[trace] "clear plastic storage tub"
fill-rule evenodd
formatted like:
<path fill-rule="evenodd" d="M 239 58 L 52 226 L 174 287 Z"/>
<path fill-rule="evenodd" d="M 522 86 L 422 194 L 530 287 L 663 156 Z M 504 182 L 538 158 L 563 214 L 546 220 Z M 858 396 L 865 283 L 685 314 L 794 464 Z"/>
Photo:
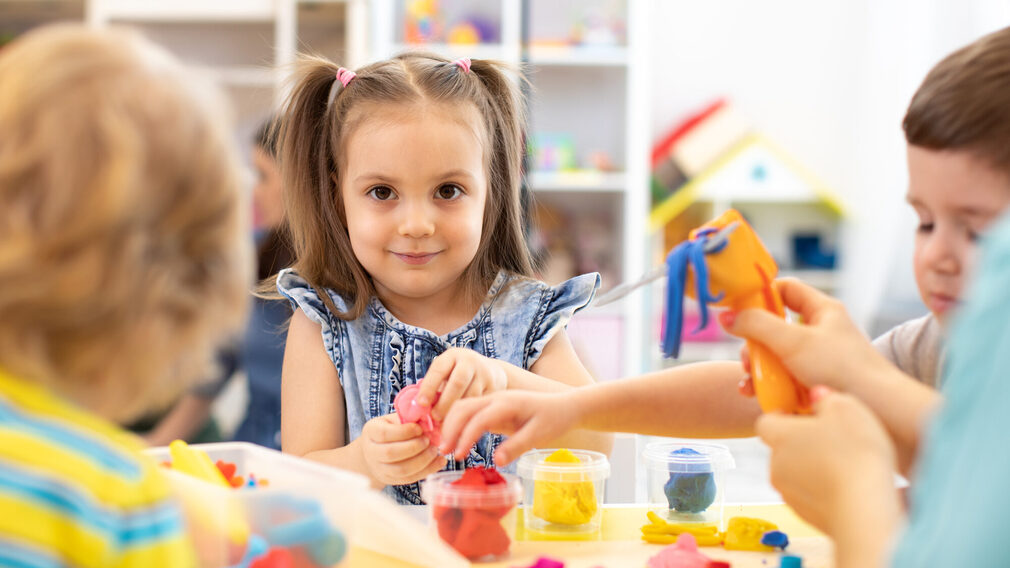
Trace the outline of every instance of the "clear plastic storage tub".
<path fill-rule="evenodd" d="M 530 451 L 522 455 L 518 461 L 517 470 L 523 485 L 523 516 L 525 530 L 532 536 L 564 537 L 564 535 L 583 535 L 599 531 L 606 482 L 610 474 L 610 463 L 604 454 L 590 450 L 543 449 Z"/>
<path fill-rule="evenodd" d="M 716 444 L 699 443 L 656 442 L 646 445 L 643 455 L 646 468 L 647 496 L 650 509 L 671 522 L 684 523 L 710 523 L 723 530 L 723 507 L 725 491 L 725 472 L 736 465 L 727 447 Z"/>
<path fill-rule="evenodd" d="M 466 472 L 458 471 L 438 472 L 427 477 L 422 487 L 422 494 L 429 507 L 430 523 L 440 538 L 466 558 L 477 561 L 490 561 L 503 559 L 509 555 L 511 544 L 514 539 L 515 520 L 514 511 L 520 497 L 521 491 L 518 480 L 511 474 L 488 470 L 487 476 L 495 478 L 490 484 L 467 484 L 471 479 L 484 477 L 484 471 L 472 469 Z"/>
<path fill-rule="evenodd" d="M 354 530 L 355 494 L 369 491 L 368 481 L 362 476 L 327 467 L 248 443 L 229 442 L 189 446 L 189 452 L 204 452 L 213 463 L 219 460 L 235 465 L 235 474 L 248 480 L 251 475 L 260 481 L 257 487 L 228 488 L 166 467 L 166 473 L 181 498 L 190 533 L 197 550 L 201 567 L 246 565 L 268 555 L 278 563 L 291 562 L 297 566 L 324 568 L 343 564 Z M 168 448 L 154 448 L 146 451 L 157 461 L 172 462 L 172 456 Z"/>

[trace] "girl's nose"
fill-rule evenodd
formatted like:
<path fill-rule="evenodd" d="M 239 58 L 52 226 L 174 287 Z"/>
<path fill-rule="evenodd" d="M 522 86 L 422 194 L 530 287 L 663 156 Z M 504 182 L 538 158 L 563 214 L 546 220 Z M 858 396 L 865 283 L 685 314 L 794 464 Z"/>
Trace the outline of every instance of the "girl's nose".
<path fill-rule="evenodd" d="M 405 203 L 402 209 L 402 215 L 399 225 L 399 235 L 412 238 L 419 238 L 430 236 L 435 231 L 434 213 L 427 204 L 415 202 L 416 203 Z"/>

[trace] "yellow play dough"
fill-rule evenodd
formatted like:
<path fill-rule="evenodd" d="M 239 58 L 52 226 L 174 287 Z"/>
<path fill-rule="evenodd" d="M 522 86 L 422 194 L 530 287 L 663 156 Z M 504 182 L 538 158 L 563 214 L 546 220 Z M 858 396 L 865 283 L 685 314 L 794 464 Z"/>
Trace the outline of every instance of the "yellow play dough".
<path fill-rule="evenodd" d="M 589 522 L 597 511 L 597 499 L 595 493 L 595 484 L 591 481 L 576 481 L 572 482 L 556 481 L 534 481 L 533 515 L 548 522 L 567 525 L 577 525 Z M 559 464 L 581 464 L 580 460 L 569 449 L 559 449 L 544 459 L 544 463 Z"/>
<path fill-rule="evenodd" d="M 769 551 L 774 549 L 761 543 L 761 539 L 764 533 L 778 528 L 775 524 L 761 519 L 745 517 L 734 517 L 729 520 L 724 539 L 724 547 L 728 550 Z"/>

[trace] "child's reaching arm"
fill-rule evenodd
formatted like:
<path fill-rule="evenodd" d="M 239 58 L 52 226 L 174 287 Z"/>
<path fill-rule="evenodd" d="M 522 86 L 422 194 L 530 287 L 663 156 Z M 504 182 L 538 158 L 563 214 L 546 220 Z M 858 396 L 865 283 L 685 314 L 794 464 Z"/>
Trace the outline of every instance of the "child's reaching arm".
<path fill-rule="evenodd" d="M 469 447 L 487 430 L 512 434 L 497 450 L 495 458 L 507 464 L 529 448 L 544 446 L 547 441 L 574 428 L 686 437 L 729 437 L 754 435 L 753 423 L 761 411 L 755 401 L 739 395 L 736 388 L 743 375 L 740 364 L 732 362 L 711 362 L 682 366 L 655 372 L 639 377 L 609 382 L 559 393 L 508 392 L 485 398 L 462 401 L 453 406 L 442 427 L 442 450 L 447 452 Z"/>
<path fill-rule="evenodd" d="M 311 321 L 301 310 L 295 310 L 289 327 L 282 372 L 282 447 L 285 452 L 365 475 L 371 480 L 374 487 L 413 482 L 443 468 L 446 462 L 430 444 L 418 424 L 400 424 L 395 414 L 374 418 L 364 425 L 361 436 L 345 445 L 345 405 L 343 392 L 336 369 L 327 356 L 322 340 L 320 325 Z"/>

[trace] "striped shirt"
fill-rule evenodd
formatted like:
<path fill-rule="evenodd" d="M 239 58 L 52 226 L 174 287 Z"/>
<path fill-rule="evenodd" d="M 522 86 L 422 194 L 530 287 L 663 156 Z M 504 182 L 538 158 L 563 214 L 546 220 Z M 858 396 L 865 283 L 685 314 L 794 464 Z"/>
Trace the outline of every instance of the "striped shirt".
<path fill-rule="evenodd" d="M 194 566 L 193 552 L 185 533 L 183 515 L 156 465 L 140 455 L 141 441 L 110 423 L 57 398 L 41 386 L 21 381 L 0 372 L 0 566 L 21 567 L 127 567 Z"/>

